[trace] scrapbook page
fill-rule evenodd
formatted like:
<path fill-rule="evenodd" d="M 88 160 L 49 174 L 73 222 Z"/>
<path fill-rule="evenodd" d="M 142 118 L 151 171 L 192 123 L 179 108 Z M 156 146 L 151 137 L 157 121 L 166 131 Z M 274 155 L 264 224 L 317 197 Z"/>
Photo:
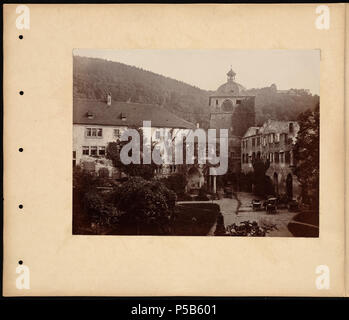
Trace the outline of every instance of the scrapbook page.
<path fill-rule="evenodd" d="M 348 285 L 346 257 L 348 221 L 345 216 L 346 149 L 345 130 L 348 114 L 345 110 L 345 77 L 348 73 L 346 45 L 348 7 L 344 4 L 252 5 L 39 5 L 4 5 L 4 232 L 3 295 L 11 296 L 345 296 Z"/>

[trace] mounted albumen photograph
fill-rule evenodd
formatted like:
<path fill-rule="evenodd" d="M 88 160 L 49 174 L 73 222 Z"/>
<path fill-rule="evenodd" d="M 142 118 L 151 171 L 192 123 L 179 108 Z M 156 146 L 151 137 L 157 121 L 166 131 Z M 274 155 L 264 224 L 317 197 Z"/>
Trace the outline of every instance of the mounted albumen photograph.
<path fill-rule="evenodd" d="M 111 50 L 73 49 L 73 62 L 73 207 L 72 218 L 74 235 L 196 236 L 257 237 L 319 237 L 319 156 L 320 50 Z"/>

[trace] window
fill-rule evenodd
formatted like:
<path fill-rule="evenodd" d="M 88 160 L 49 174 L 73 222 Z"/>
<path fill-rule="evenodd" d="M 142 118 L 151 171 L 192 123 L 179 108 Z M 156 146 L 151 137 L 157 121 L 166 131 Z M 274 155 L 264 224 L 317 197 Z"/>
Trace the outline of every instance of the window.
<path fill-rule="evenodd" d="M 106 147 L 102 146 L 100 147 L 99 148 L 99 154 L 100 156 L 104 156 L 106 152 Z"/>
<path fill-rule="evenodd" d="M 114 129 L 114 137 L 118 139 L 119 139 L 121 135 L 120 130 L 121 129 Z"/>
<path fill-rule="evenodd" d="M 82 154 L 85 155 L 89 155 L 89 147 L 87 146 L 83 146 L 82 149 Z"/>
<path fill-rule="evenodd" d="M 160 139 L 160 132 L 158 129 L 155 134 L 156 139 Z"/>
<path fill-rule="evenodd" d="M 285 161 L 286 163 L 290 163 L 290 152 L 288 151 L 286 151 L 285 156 Z"/>
<path fill-rule="evenodd" d="M 97 154 L 97 146 L 92 146 L 90 147 L 91 151 L 90 149 L 90 155 L 92 156 L 96 156 Z"/>
<path fill-rule="evenodd" d="M 280 152 L 280 163 L 284 163 L 284 157 L 285 159 L 284 155 L 284 152 Z"/>
<path fill-rule="evenodd" d="M 257 146 L 260 146 L 260 138 L 258 136 L 257 141 Z"/>
<path fill-rule="evenodd" d="M 279 142 L 280 140 L 280 134 L 278 133 L 277 132 L 275 142 Z"/>
<path fill-rule="evenodd" d="M 256 146 L 255 145 L 255 138 L 252 138 L 252 147 Z"/>
<path fill-rule="evenodd" d="M 216 99 L 216 107 L 218 104 L 218 99 Z"/>
<path fill-rule="evenodd" d="M 279 163 L 279 154 L 280 153 L 276 152 L 275 151 L 274 156 L 275 163 Z"/>
<path fill-rule="evenodd" d="M 294 129 L 293 123 L 289 123 L 289 132 L 292 133 L 293 133 Z"/>
<path fill-rule="evenodd" d="M 102 128 L 86 128 L 86 136 L 89 137 L 102 137 L 103 133 L 103 132 Z"/>
<path fill-rule="evenodd" d="M 236 100 L 236 104 L 239 105 L 241 104 L 241 100 Z"/>
<path fill-rule="evenodd" d="M 77 158 L 76 157 L 76 151 L 73 151 L 73 159 Z"/>

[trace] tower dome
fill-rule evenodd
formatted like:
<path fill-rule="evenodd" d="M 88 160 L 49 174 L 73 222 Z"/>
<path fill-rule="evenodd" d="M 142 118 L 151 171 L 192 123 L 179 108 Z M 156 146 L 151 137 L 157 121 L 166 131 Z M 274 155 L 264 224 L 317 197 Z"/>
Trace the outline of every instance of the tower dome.
<path fill-rule="evenodd" d="M 227 76 L 227 82 L 219 87 L 216 91 L 215 94 L 217 96 L 238 96 L 242 94 L 246 89 L 240 84 L 236 82 L 235 83 L 235 79 L 236 73 L 231 69 L 228 71 Z"/>

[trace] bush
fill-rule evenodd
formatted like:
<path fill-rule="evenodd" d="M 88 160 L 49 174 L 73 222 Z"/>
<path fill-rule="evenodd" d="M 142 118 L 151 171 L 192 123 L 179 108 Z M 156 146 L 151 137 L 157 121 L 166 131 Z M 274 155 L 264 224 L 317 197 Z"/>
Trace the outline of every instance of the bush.
<path fill-rule="evenodd" d="M 272 224 L 268 225 L 264 225 L 260 226 L 256 221 L 251 222 L 249 221 L 243 221 L 238 225 L 234 223 L 233 224 L 228 226 L 227 229 L 228 235 L 233 236 L 247 236 L 262 237 L 266 236 L 267 233 L 273 230 L 277 230 L 277 226 Z"/>
<path fill-rule="evenodd" d="M 115 226 L 118 220 L 119 213 L 112 203 L 108 202 L 105 198 L 96 191 L 90 191 L 84 195 L 82 202 L 83 202 L 83 206 L 84 210 L 88 215 L 90 221 L 99 225 L 106 225 L 110 226 L 113 225 Z"/>
<path fill-rule="evenodd" d="M 109 178 L 109 170 L 106 168 L 100 168 L 98 172 L 98 176 L 102 178 Z"/>
<path fill-rule="evenodd" d="M 173 191 L 178 195 L 184 194 L 187 183 L 187 178 L 185 174 L 177 173 L 176 173 L 160 180 L 167 188 Z"/>
<path fill-rule="evenodd" d="M 176 196 L 174 192 L 166 188 L 164 184 L 159 181 L 147 181 L 140 177 L 132 177 L 120 186 L 114 193 L 115 204 L 123 213 L 120 220 L 121 226 L 120 225 L 121 232 L 128 234 L 164 234 L 169 233 L 170 223 L 171 218 L 175 204 Z"/>
<path fill-rule="evenodd" d="M 177 197 L 177 201 L 193 201 L 193 197 L 190 195 L 186 193 L 181 193 L 183 194 L 178 194 Z"/>

